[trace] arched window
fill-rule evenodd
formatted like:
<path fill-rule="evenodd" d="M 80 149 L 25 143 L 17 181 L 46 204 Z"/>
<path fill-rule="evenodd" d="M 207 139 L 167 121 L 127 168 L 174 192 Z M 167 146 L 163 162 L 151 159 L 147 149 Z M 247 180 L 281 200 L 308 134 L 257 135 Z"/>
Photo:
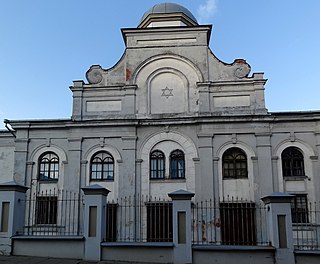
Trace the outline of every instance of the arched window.
<path fill-rule="evenodd" d="M 58 180 L 59 174 L 59 159 L 57 155 L 55 153 L 51 152 L 47 152 L 43 154 L 42 154 L 39 159 L 39 175 L 38 179 L 41 180 Z"/>
<path fill-rule="evenodd" d="M 296 147 L 288 147 L 283 151 L 281 155 L 282 161 L 282 169 L 283 175 L 284 177 L 297 176 L 305 176 L 304 165 L 304 158 L 302 152 Z"/>
<path fill-rule="evenodd" d="M 248 177 L 247 160 L 246 153 L 245 155 L 244 151 L 239 148 L 233 148 L 229 149 L 225 151 L 222 158 L 223 174 L 223 178 L 226 179 L 237 179 L 246 178 Z"/>
<path fill-rule="evenodd" d="M 90 180 L 113 180 L 114 178 L 114 160 L 111 154 L 105 151 L 100 151 L 95 154 L 91 159 L 90 176 Z"/>
<path fill-rule="evenodd" d="M 184 153 L 180 150 L 175 150 L 171 152 L 170 157 L 170 177 L 173 179 L 184 179 L 185 177 L 185 160 Z"/>
<path fill-rule="evenodd" d="M 165 156 L 162 151 L 157 150 L 155 150 L 151 152 L 150 157 L 150 179 L 163 179 L 165 175 Z"/>

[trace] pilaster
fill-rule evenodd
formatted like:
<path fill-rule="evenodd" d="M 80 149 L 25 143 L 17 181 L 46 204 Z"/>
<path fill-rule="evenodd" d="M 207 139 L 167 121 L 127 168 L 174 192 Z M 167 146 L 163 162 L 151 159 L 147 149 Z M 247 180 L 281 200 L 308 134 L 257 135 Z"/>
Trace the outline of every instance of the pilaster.
<path fill-rule="evenodd" d="M 24 231 L 23 230 L 25 216 L 25 194 L 28 188 L 15 182 L 9 182 L 0 185 L 0 253 L 3 254 L 8 255 L 12 253 L 12 237 Z"/>
<path fill-rule="evenodd" d="M 94 261 L 100 261 L 101 257 L 101 242 L 105 240 L 107 227 L 106 226 L 107 212 L 106 208 L 107 202 L 107 196 L 110 191 L 106 189 L 99 185 L 96 184 L 94 185 L 82 188 L 84 195 L 85 210 L 84 213 L 85 218 L 84 221 L 85 248 L 84 256 L 85 260 Z"/>
<path fill-rule="evenodd" d="M 294 196 L 284 193 L 273 193 L 270 195 L 262 198 L 267 208 L 267 221 L 269 236 L 270 241 L 272 246 L 276 248 L 276 264 L 290 264 L 295 263 L 294 255 L 293 234 L 292 229 L 291 206 L 291 201 Z"/>
<path fill-rule="evenodd" d="M 192 238 L 191 221 L 192 217 L 191 210 L 191 200 L 194 195 L 195 194 L 184 190 L 180 190 L 167 194 L 172 199 L 173 207 L 173 232 L 174 254 L 174 264 L 181 264 L 192 263 Z"/>

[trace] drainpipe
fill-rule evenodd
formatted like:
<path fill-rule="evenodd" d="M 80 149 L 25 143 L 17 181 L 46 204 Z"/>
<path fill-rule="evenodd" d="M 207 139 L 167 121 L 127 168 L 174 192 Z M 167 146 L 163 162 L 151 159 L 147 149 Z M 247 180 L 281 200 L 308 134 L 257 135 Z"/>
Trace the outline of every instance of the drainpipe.
<path fill-rule="evenodd" d="M 8 125 L 10 121 L 8 119 L 4 119 L 5 128 L 16 138 L 16 136 L 14 132 L 16 131 L 14 130 L 10 127 Z"/>

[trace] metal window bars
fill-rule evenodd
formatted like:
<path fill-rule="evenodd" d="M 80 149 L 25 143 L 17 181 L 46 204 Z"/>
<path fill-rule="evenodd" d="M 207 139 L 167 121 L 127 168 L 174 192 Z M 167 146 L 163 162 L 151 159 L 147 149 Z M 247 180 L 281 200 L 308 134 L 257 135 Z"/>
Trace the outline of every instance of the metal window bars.
<path fill-rule="evenodd" d="M 76 236 L 83 235 L 83 203 L 83 197 L 78 193 L 65 190 L 58 190 L 54 189 L 52 190 L 47 190 L 39 192 L 34 192 L 28 195 L 24 201 L 26 209 L 25 222 L 25 226 L 23 226 L 17 235 L 40 236 Z"/>

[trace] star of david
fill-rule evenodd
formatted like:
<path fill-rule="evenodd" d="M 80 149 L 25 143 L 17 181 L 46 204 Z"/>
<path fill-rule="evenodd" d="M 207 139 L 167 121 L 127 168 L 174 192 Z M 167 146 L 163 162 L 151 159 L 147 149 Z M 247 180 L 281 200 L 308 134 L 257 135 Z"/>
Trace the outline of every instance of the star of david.
<path fill-rule="evenodd" d="M 162 95 L 160 95 L 166 97 L 167 100 L 170 96 L 174 96 L 173 95 L 172 93 L 173 89 L 170 89 L 167 87 L 163 89 L 161 89 L 162 91 Z"/>

